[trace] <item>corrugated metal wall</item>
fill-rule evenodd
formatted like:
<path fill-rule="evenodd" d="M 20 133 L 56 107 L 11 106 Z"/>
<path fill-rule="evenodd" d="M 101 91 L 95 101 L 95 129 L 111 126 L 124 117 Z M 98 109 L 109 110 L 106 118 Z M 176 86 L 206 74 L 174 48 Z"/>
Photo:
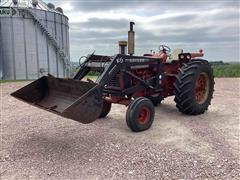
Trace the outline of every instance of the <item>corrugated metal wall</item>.
<path fill-rule="evenodd" d="M 56 48 L 52 44 L 52 43 L 46 35 L 28 13 L 24 14 L 22 12 L 15 8 L 17 13 L 12 16 L 0 16 L 0 55 L 1 59 L 0 78 L 8 80 L 31 79 L 36 79 L 40 77 L 49 73 L 57 77 L 67 77 L 68 75 L 67 69 L 65 64 L 63 60 L 58 54 Z M 33 11 L 42 24 L 46 26 L 49 32 L 57 41 L 59 45 L 69 60 L 69 33 L 68 18 L 62 14 L 54 12 L 47 11 L 36 9 L 31 9 L 32 13 Z"/>

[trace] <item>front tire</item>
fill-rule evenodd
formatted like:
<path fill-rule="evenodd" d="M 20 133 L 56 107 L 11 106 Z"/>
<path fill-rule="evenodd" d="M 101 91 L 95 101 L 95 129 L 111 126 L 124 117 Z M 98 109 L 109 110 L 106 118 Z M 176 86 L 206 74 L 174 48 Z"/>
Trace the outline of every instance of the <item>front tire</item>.
<path fill-rule="evenodd" d="M 144 131 L 150 128 L 151 127 L 154 120 L 154 118 L 155 112 L 153 103 L 147 98 L 141 97 L 140 97 L 131 102 L 129 106 L 128 107 L 126 115 L 126 121 L 129 128 L 134 132 L 139 132 Z"/>
<path fill-rule="evenodd" d="M 180 112 L 190 115 L 197 115 L 202 114 L 206 111 L 207 111 L 213 97 L 214 87 L 214 81 L 213 70 L 208 62 L 204 60 L 193 60 L 188 63 L 183 65 L 178 74 L 177 79 L 174 85 L 175 87 L 175 99 L 176 105 Z"/>
<path fill-rule="evenodd" d="M 102 110 L 101 114 L 100 114 L 99 118 L 104 118 L 108 115 L 111 110 L 112 104 L 106 101 L 103 101 Z"/>

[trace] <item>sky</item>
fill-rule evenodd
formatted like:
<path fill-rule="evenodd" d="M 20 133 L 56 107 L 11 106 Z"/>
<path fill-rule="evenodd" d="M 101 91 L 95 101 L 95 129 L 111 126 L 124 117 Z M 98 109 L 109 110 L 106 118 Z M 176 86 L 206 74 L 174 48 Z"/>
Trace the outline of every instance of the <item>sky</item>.
<path fill-rule="evenodd" d="M 129 22 L 133 20 L 136 24 L 135 26 L 136 36 L 136 55 L 140 55 L 148 53 L 152 50 L 157 51 L 159 45 L 163 44 L 171 47 L 172 49 L 177 48 L 182 48 L 186 52 L 197 52 L 202 48 L 205 53 L 205 59 L 212 61 L 239 61 L 239 49 L 240 1 L 236 0 L 186 0 L 182 1 L 178 0 L 45 0 L 45 2 L 51 2 L 57 7 L 62 7 L 65 14 L 69 17 L 70 29 L 70 45 L 71 61 L 78 61 L 79 57 L 89 54 L 96 50 L 96 54 L 113 55 L 118 53 L 118 41 L 123 40 L 127 40 L 127 32 L 129 29 Z"/>

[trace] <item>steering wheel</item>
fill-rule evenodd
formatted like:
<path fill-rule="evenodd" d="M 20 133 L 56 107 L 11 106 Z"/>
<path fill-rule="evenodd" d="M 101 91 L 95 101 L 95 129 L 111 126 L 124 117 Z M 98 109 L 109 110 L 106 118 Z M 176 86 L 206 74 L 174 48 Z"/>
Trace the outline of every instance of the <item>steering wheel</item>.
<path fill-rule="evenodd" d="M 87 56 L 81 56 L 79 59 L 79 66 L 81 66 L 87 61 L 89 57 L 95 54 L 95 51 L 93 51 L 93 53 L 91 55 Z"/>
<path fill-rule="evenodd" d="M 160 45 L 159 48 L 159 50 L 167 53 L 170 53 L 171 51 L 170 47 L 169 47 L 165 45 Z"/>
<path fill-rule="evenodd" d="M 79 62 L 79 66 L 80 66 L 86 61 L 87 57 L 86 56 L 82 56 L 81 58 L 80 56 Z"/>

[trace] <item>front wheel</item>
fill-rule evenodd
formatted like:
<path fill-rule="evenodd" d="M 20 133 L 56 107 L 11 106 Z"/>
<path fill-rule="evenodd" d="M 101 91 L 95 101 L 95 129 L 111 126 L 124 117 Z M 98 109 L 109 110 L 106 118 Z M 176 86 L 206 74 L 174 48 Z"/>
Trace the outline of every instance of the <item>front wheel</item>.
<path fill-rule="evenodd" d="M 104 118 L 108 115 L 111 110 L 112 104 L 106 101 L 103 101 L 102 110 L 101 114 L 100 114 L 99 118 Z"/>
<path fill-rule="evenodd" d="M 154 118 L 155 112 L 153 103 L 147 98 L 141 97 L 140 97 L 131 102 L 129 106 L 128 107 L 126 115 L 126 121 L 129 128 L 134 132 L 139 132 L 144 131 L 150 128 L 151 127 L 154 120 Z"/>
<path fill-rule="evenodd" d="M 175 87 L 175 99 L 176 105 L 180 112 L 185 113 L 183 114 L 194 115 L 203 114 L 208 108 L 211 103 L 212 97 L 213 97 L 214 87 L 214 81 L 213 70 L 208 62 L 204 60 L 193 60 L 188 63 L 183 65 L 182 67 L 179 71 L 176 82 L 174 85 Z"/>

